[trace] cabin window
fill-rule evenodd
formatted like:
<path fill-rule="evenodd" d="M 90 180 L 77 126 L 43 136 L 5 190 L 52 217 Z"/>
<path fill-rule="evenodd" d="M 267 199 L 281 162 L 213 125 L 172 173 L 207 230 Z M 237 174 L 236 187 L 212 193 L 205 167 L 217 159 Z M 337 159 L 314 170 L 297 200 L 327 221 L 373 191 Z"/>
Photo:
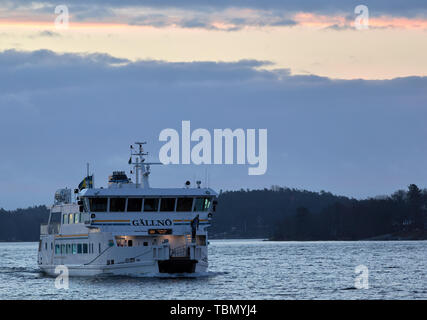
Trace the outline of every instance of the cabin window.
<path fill-rule="evenodd" d="M 45 242 L 45 250 L 47 250 L 47 242 Z"/>
<path fill-rule="evenodd" d="M 75 224 L 79 223 L 80 218 L 79 218 L 81 214 L 82 213 L 77 213 L 75 214 L 74 215 L 74 222 Z"/>
<path fill-rule="evenodd" d="M 72 244 L 72 254 L 77 254 L 77 244 Z"/>
<path fill-rule="evenodd" d="M 178 198 L 177 202 L 177 206 L 176 211 L 181 212 L 186 211 L 190 211 L 192 210 L 193 198 Z"/>
<path fill-rule="evenodd" d="M 123 212 L 125 211 L 126 199 L 127 198 L 111 198 L 110 201 L 110 212 Z"/>
<path fill-rule="evenodd" d="M 174 211 L 175 209 L 175 203 L 176 199 L 174 198 L 162 198 L 161 201 L 160 211 Z"/>
<path fill-rule="evenodd" d="M 52 224 L 61 223 L 61 213 L 57 212 L 53 212 L 55 213 L 52 213 L 50 223 Z"/>
<path fill-rule="evenodd" d="M 140 212 L 142 209 L 142 198 L 129 198 L 128 200 L 127 211 L 130 212 Z"/>
<path fill-rule="evenodd" d="M 151 212 L 158 211 L 158 207 L 159 199 L 157 198 L 145 198 L 144 203 L 144 211 L 145 211 Z"/>
<path fill-rule="evenodd" d="M 73 214 L 69 214 L 69 223 L 72 224 L 74 223 L 74 219 Z"/>
<path fill-rule="evenodd" d="M 93 212 L 106 212 L 107 210 L 107 198 L 91 198 L 89 199 L 90 205 L 90 210 Z"/>
<path fill-rule="evenodd" d="M 68 224 L 68 214 L 64 214 L 63 217 L 63 224 Z"/>
<path fill-rule="evenodd" d="M 194 209 L 194 211 L 206 211 L 209 209 L 211 200 L 209 200 L 211 199 L 206 197 L 204 198 L 196 198 Z"/>
<path fill-rule="evenodd" d="M 83 253 L 86 254 L 88 253 L 88 245 L 89 244 L 85 243 L 83 245 Z"/>
<path fill-rule="evenodd" d="M 99 247 L 98 250 L 99 248 L 99 253 L 101 253 L 101 243 L 99 243 Z"/>

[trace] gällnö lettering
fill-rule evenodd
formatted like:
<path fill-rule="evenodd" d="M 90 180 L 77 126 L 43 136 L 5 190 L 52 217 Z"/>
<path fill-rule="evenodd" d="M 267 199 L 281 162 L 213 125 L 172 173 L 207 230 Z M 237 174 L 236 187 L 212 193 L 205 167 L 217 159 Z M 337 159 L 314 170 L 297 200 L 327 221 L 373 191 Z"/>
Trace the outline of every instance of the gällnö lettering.
<path fill-rule="evenodd" d="M 267 169 L 267 129 L 258 129 L 258 155 L 256 155 L 256 129 L 247 129 L 246 131 L 240 128 L 234 130 L 228 129 L 213 129 L 213 144 L 214 148 L 212 153 L 212 144 L 211 133 L 206 129 L 199 128 L 191 132 L 190 125 L 190 121 L 182 121 L 181 138 L 178 132 L 174 129 L 169 128 L 161 131 L 159 137 L 159 141 L 165 141 L 159 152 L 159 159 L 164 165 L 171 164 L 223 164 L 223 145 L 225 151 L 224 157 L 225 159 L 224 164 L 249 164 L 255 166 L 248 168 L 248 175 L 262 175 L 266 173 Z M 234 163 L 234 144 L 237 148 L 236 152 L 236 163 Z M 191 142 L 198 142 L 192 148 L 191 147 Z"/>
<path fill-rule="evenodd" d="M 172 225 L 172 221 L 170 219 L 162 220 L 148 220 L 140 219 L 138 220 L 134 220 L 132 221 L 132 225 L 137 226 L 168 226 Z"/>

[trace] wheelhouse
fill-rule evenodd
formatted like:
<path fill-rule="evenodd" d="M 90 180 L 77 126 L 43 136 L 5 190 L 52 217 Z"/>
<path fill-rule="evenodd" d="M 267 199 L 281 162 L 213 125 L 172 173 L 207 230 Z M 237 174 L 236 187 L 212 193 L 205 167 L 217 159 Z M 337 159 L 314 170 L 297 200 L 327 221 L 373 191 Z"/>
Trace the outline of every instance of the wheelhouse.
<path fill-rule="evenodd" d="M 138 197 L 131 197 L 111 195 L 112 196 L 85 196 L 80 198 L 83 200 L 84 212 L 110 212 L 114 213 L 121 212 L 151 212 L 206 212 L 212 208 L 215 212 L 216 201 L 214 196 L 150 196 L 146 197 L 142 196 Z"/>

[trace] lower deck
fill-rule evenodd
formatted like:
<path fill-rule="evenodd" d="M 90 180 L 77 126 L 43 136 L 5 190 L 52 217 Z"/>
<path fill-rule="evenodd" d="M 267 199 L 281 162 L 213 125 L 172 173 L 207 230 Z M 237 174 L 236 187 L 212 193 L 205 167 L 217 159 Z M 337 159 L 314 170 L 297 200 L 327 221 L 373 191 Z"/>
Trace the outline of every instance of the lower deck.
<path fill-rule="evenodd" d="M 121 274 L 120 270 L 133 273 L 158 272 L 193 272 L 197 269 L 207 269 L 208 257 L 206 236 L 198 235 L 193 239 L 189 236 L 160 235 L 156 236 L 138 236 L 116 235 L 99 232 L 85 234 L 71 235 L 46 235 L 41 237 L 39 248 L 38 263 L 41 269 L 52 271 L 56 266 L 63 265 L 77 270 L 79 274 L 87 272 L 104 273 L 113 271 Z"/>

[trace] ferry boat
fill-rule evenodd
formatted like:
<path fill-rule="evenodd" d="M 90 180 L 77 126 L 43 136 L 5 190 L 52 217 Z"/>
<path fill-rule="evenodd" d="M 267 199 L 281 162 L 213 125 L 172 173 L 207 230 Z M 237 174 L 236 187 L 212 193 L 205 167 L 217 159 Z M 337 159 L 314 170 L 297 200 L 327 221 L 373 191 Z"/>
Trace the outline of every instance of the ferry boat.
<path fill-rule="evenodd" d="M 188 180 L 182 188 L 151 188 L 149 184 L 150 165 L 159 163 L 145 163 L 144 143 L 138 142 L 131 146 L 131 157 L 128 163 L 134 167 L 131 173 L 135 174 L 135 183 L 122 171 L 115 171 L 109 178 L 108 187 L 94 188 L 93 177 L 88 174 L 73 194 L 71 189 L 60 189 L 55 194 L 55 200 L 50 212 L 48 223 L 41 225 L 38 255 L 38 264 L 41 271 L 49 275 L 57 275 L 56 266 L 67 266 L 69 276 L 127 275 L 136 276 L 149 273 L 189 273 L 206 272 L 208 268 L 208 231 L 217 202 L 217 193 L 210 188 L 201 188 L 201 182 L 197 181 L 197 186 L 191 187 Z"/>

